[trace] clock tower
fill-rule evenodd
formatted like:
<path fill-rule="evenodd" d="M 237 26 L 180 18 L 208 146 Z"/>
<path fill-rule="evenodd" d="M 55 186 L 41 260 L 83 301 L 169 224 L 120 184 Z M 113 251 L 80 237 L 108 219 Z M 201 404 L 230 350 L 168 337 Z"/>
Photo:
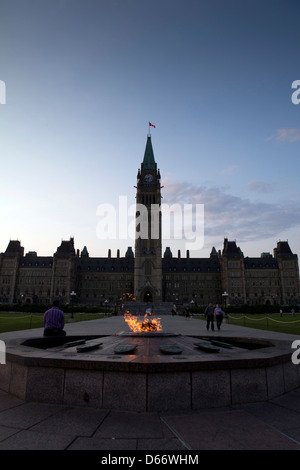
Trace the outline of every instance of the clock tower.
<path fill-rule="evenodd" d="M 161 231 L 161 192 L 160 173 L 155 162 L 151 139 L 151 135 L 148 133 L 144 157 L 141 167 L 138 171 L 137 180 L 136 209 L 136 228 L 135 251 L 134 282 L 135 297 L 137 301 L 146 301 L 153 302 L 162 300 L 162 254 Z"/>

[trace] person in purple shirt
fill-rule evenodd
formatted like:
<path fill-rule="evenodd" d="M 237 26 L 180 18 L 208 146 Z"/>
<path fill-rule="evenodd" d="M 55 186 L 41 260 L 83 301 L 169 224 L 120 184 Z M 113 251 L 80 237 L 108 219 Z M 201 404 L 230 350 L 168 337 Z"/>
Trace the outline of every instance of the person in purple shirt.
<path fill-rule="evenodd" d="M 54 300 L 52 308 L 46 311 L 44 315 L 44 336 L 65 336 L 67 333 L 63 330 L 64 326 L 65 320 L 63 311 L 59 309 L 59 302 Z"/>
<path fill-rule="evenodd" d="M 219 304 L 216 304 L 216 307 L 214 312 L 215 314 L 217 326 L 217 327 L 219 331 L 222 323 L 224 313 L 220 307 Z"/>

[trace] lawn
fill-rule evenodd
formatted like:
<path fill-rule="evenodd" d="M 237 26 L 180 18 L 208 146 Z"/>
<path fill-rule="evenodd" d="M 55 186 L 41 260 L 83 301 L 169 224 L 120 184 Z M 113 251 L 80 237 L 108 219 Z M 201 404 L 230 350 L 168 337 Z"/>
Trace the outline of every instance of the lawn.
<path fill-rule="evenodd" d="M 43 314 L 39 313 L 21 313 L 11 312 L 13 313 L 5 312 L 0 312 L 0 333 L 21 330 L 37 328 L 43 328 Z M 81 321 L 85 321 L 95 319 L 103 318 L 105 314 L 75 313 L 74 318 L 76 322 Z M 65 314 L 65 323 L 69 323 L 68 322 L 72 314 Z"/>
<path fill-rule="evenodd" d="M 292 334 L 296 335 L 300 335 L 300 314 L 291 315 L 293 314 L 284 313 L 282 317 L 278 314 L 229 314 L 228 319 L 230 324 L 247 327 Z M 0 333 L 21 330 L 37 328 L 43 328 L 43 314 L 39 313 L 18 313 L 0 312 Z M 81 321 L 86 321 L 96 319 L 103 318 L 105 314 L 79 313 L 74 313 L 74 318 L 76 322 Z M 67 324 L 72 314 L 65 314 L 65 321 Z M 194 318 L 205 320 L 204 315 L 194 315 Z"/>
<path fill-rule="evenodd" d="M 273 331 L 297 335 L 300 335 L 300 314 L 291 315 L 293 314 L 284 313 L 282 317 L 278 314 L 274 313 L 275 314 L 229 314 L 228 319 L 230 324 L 247 327 Z M 205 320 L 204 315 L 200 315 L 196 317 Z"/>

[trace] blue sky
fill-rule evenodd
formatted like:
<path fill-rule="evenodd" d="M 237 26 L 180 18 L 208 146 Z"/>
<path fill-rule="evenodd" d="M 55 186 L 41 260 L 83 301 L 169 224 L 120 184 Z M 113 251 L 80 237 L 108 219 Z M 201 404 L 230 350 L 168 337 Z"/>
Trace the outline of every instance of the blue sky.
<path fill-rule="evenodd" d="M 91 256 L 106 256 L 109 247 L 114 257 L 119 247 L 123 256 L 128 245 L 134 246 L 133 240 L 100 240 L 97 233 L 99 205 L 110 204 L 118 210 L 119 196 L 127 196 L 129 206 L 135 203 L 136 176 L 144 155 L 149 121 L 157 126 L 151 132 L 155 157 L 162 177 L 164 203 L 183 203 L 204 204 L 204 246 L 191 255 L 207 257 L 213 246 L 222 249 L 224 236 L 236 241 L 246 256 L 260 256 L 261 252 L 272 251 L 278 240 L 288 240 L 293 251 L 300 254 L 300 189 L 299 184 L 300 106 L 292 103 L 292 82 L 300 79 L 299 53 L 300 33 L 299 25 L 300 5 L 299 0 L 151 0 L 0 0 L 0 79 L 6 84 L 6 103 L 0 105 L 0 148 L 1 168 L 0 203 L 0 252 L 5 250 L 10 239 L 19 239 L 26 251 L 37 251 L 39 255 L 52 255 L 62 240 L 74 237 L 76 248 L 81 250 L 86 245 Z M 174 254 L 185 245 L 177 240 L 164 240 L 163 246 L 171 246 Z"/>

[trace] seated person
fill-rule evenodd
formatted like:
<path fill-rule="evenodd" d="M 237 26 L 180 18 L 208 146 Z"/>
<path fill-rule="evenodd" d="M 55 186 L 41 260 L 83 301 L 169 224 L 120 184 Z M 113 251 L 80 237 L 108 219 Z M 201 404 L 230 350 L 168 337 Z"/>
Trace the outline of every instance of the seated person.
<path fill-rule="evenodd" d="M 46 311 L 44 315 L 44 336 L 65 336 L 66 332 L 63 330 L 64 326 L 64 312 L 59 309 L 59 302 L 54 300 L 52 308 Z"/>

